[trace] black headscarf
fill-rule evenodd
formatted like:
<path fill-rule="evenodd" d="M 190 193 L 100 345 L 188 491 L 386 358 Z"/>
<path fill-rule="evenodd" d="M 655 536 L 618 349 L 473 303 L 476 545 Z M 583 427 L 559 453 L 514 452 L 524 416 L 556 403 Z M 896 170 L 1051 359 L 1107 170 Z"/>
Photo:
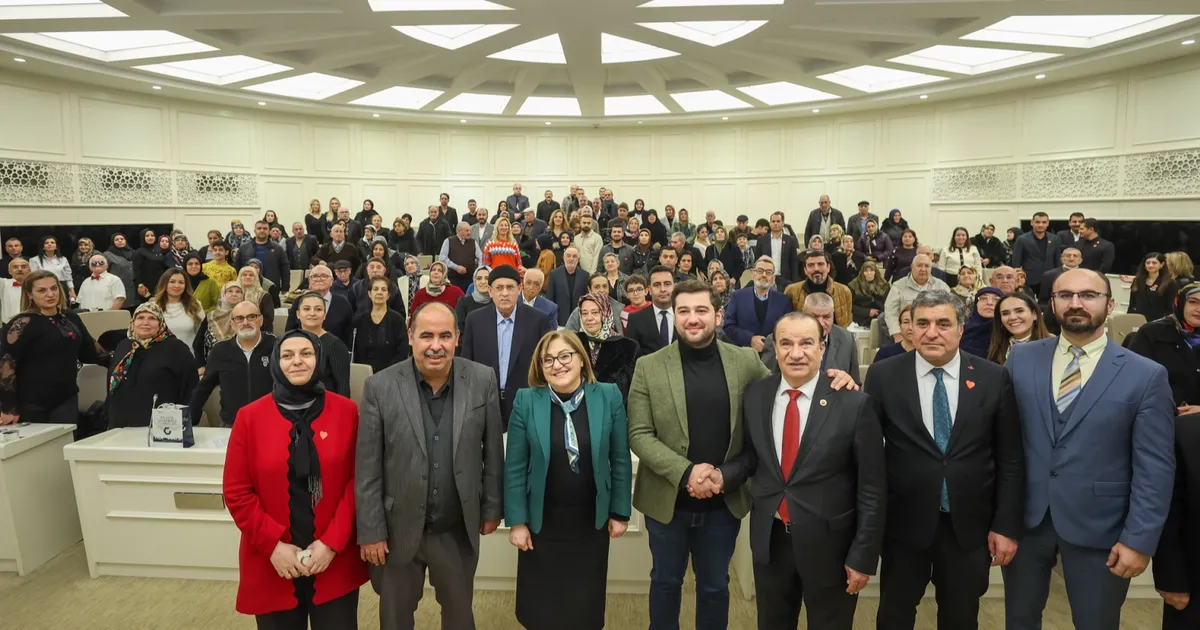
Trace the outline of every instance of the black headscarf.
<path fill-rule="evenodd" d="M 127 260 L 131 260 L 132 258 L 133 249 L 129 246 L 129 240 L 122 232 L 115 232 L 110 239 L 110 245 L 105 252 L 123 257 Z M 115 239 L 118 235 L 126 239 L 126 246 L 122 248 L 118 248 L 115 244 Z M 142 237 L 144 239 L 144 231 Z"/>
<path fill-rule="evenodd" d="M 273 382 L 272 396 L 280 413 L 291 422 L 295 431 L 294 441 L 296 446 L 292 455 L 298 477 L 307 478 L 309 491 L 312 495 L 314 508 L 319 502 L 322 494 L 320 463 L 311 424 L 323 410 L 325 391 L 320 379 L 320 367 L 322 363 L 322 349 L 318 336 L 300 329 L 286 332 L 278 338 L 272 351 L 270 363 L 270 370 Z M 301 385 L 292 384 L 284 373 L 280 363 L 281 346 L 287 339 L 301 337 L 310 342 L 314 350 L 316 362 L 308 383 Z"/>
<path fill-rule="evenodd" d="M 208 277 L 203 271 L 203 264 L 205 262 L 198 252 L 193 251 L 187 254 L 183 259 L 181 267 L 187 277 L 194 293 L 200 283 L 208 279 Z M 195 258 L 201 265 L 201 270 L 197 275 L 192 275 L 187 272 L 187 262 Z"/>
<path fill-rule="evenodd" d="M 155 239 L 153 243 L 147 244 L 144 237 L 148 233 L 154 234 L 152 229 L 144 229 L 139 232 L 139 249 L 141 249 L 146 257 L 156 260 L 161 260 L 164 252 L 159 248 L 157 235 L 155 235 Z"/>

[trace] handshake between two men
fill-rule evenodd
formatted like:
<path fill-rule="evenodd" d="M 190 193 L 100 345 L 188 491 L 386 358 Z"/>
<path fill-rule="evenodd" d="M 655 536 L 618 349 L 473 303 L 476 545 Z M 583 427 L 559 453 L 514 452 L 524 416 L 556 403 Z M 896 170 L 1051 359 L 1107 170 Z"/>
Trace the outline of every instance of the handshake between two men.
<path fill-rule="evenodd" d="M 698 499 L 706 499 L 721 493 L 724 488 L 724 480 L 721 471 L 709 463 L 699 463 L 692 466 L 687 485 L 688 495 Z"/>

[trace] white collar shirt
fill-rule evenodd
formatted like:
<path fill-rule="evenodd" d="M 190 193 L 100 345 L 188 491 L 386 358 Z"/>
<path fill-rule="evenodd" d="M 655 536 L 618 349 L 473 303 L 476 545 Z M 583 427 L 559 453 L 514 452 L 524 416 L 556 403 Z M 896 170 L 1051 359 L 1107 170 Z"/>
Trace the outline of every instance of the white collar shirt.
<path fill-rule="evenodd" d="M 919 352 L 915 352 L 915 365 L 922 418 L 923 422 L 931 437 L 935 436 L 933 404 L 937 379 L 933 372 L 936 367 L 924 359 Z M 955 420 L 958 403 L 960 370 L 961 366 L 961 351 L 958 351 L 952 360 L 942 367 L 944 371 L 943 380 L 948 400 L 952 426 Z"/>

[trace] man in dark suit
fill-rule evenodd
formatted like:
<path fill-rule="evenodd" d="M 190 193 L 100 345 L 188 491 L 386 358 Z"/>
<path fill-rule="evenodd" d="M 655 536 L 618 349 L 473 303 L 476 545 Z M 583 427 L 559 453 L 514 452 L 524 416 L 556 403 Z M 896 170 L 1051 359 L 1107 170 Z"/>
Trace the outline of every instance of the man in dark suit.
<path fill-rule="evenodd" d="M 333 264 L 340 261 L 350 262 L 352 273 L 363 263 L 358 248 L 347 240 L 346 229 L 343 225 L 335 224 L 330 230 L 330 239 L 318 249 L 317 258 L 329 264 Z"/>
<path fill-rule="evenodd" d="M 554 329 L 546 315 L 537 309 L 519 303 L 520 289 L 520 278 L 517 270 L 508 265 L 500 265 L 490 272 L 489 281 L 492 304 L 474 311 L 467 317 L 462 342 L 462 357 L 493 368 L 496 373 L 500 396 L 501 418 L 506 429 L 517 390 L 528 387 L 528 373 L 536 345 L 544 335 Z"/>
<path fill-rule="evenodd" d="M 651 269 L 649 276 L 651 305 L 630 315 L 625 336 L 638 342 L 640 349 L 639 357 L 650 354 L 672 343 L 675 339 L 674 313 L 672 307 L 672 295 L 675 284 L 675 272 L 671 269 L 660 265 Z"/>
<path fill-rule="evenodd" d="M 326 313 L 324 324 L 324 329 L 338 337 L 348 347 L 352 347 L 352 307 L 346 298 L 332 292 L 333 278 L 333 272 L 326 265 L 318 265 L 313 267 L 308 278 L 309 290 L 321 294 L 325 301 Z M 286 330 L 292 330 L 300 327 L 296 312 L 297 302 L 294 302 L 289 310 L 286 326 Z"/>
<path fill-rule="evenodd" d="M 845 389 L 835 392 L 821 369 L 824 333 L 819 322 L 805 313 L 788 313 L 773 330 L 780 371 L 749 385 L 742 399 L 744 438 L 742 452 L 709 475 L 709 486 L 724 485 L 724 491 L 738 488 L 749 477 L 753 477 L 750 537 L 760 630 L 795 630 L 803 600 L 809 628 L 850 630 L 859 594 L 877 568 L 884 532 L 886 481 L 882 433 L 873 402 L 865 394 Z"/>
<path fill-rule="evenodd" d="M 797 255 L 800 246 L 795 237 L 786 233 L 783 214 L 775 211 L 770 217 L 770 228 L 768 232 L 760 236 L 757 241 L 757 250 L 758 256 L 770 256 L 775 263 L 776 276 L 790 283 L 799 279 L 800 269 Z"/>
<path fill-rule="evenodd" d="M 1025 474 L 1021 426 L 1011 380 L 1000 365 L 958 351 L 967 313 L 956 297 L 946 290 L 929 290 L 918 295 L 912 303 L 915 351 L 876 363 L 869 370 L 865 388 L 878 407 L 884 435 L 888 481 L 888 511 L 882 555 L 881 587 L 877 625 L 878 630 L 913 629 L 917 608 L 932 577 L 938 605 L 937 619 L 939 628 L 978 628 L 979 600 L 988 589 L 990 566 L 1004 566 L 1013 559 L 1022 530 Z"/>
<path fill-rule="evenodd" d="M 254 230 L 255 234 L 254 238 L 240 247 L 236 257 L 238 271 L 254 258 L 262 263 L 262 277 L 274 283 L 284 294 L 289 290 L 290 280 L 290 267 L 285 249 L 279 244 L 271 240 L 269 234 L 270 225 L 265 221 L 260 220 L 255 223 Z"/>
<path fill-rule="evenodd" d="M 1100 237 L 1098 229 L 1098 223 L 1096 219 L 1089 218 L 1083 221 L 1081 229 L 1082 236 L 1073 246 L 1079 248 L 1082 256 L 1081 266 L 1086 269 L 1090 269 L 1105 274 L 1111 272 L 1115 259 L 1115 245 L 1111 242 Z"/>
<path fill-rule="evenodd" d="M 1132 579 L 1145 571 L 1157 547 L 1168 514 L 1175 477 L 1175 406 L 1166 371 L 1162 366 L 1121 347 L 1106 337 L 1104 324 L 1115 306 L 1108 278 L 1094 271 L 1078 268 L 1064 273 L 1056 279 L 1051 305 L 1062 331 L 1061 336 L 1015 345 L 1004 367 L 1013 384 L 1023 426 L 1028 477 L 1027 500 L 1022 511 L 1026 532 L 1016 559 L 1004 569 L 1006 626 L 1012 630 L 1040 629 L 1055 562 L 1061 556 L 1073 626 L 1090 630 L 1117 630 L 1122 627 L 1121 610 Z"/>
<path fill-rule="evenodd" d="M 1084 238 L 1082 231 L 1082 227 L 1085 220 L 1085 215 L 1080 212 L 1072 212 L 1069 217 L 1069 229 L 1058 232 L 1057 235 L 1062 247 L 1069 247 L 1078 246 L 1080 241 Z"/>
<path fill-rule="evenodd" d="M 819 207 L 811 211 L 806 224 L 804 238 L 805 247 L 814 235 L 821 235 L 823 241 L 828 242 L 830 238 L 829 233 L 831 225 L 840 225 L 845 232 L 846 224 L 841 212 L 831 206 L 829 195 L 822 195 L 819 199 Z"/>
<path fill-rule="evenodd" d="M 734 292 L 726 306 L 723 321 L 723 328 L 726 334 L 734 344 L 745 347 L 750 347 L 760 354 L 764 351 L 766 340 L 781 317 L 793 311 L 793 305 L 790 298 L 775 289 L 775 274 L 774 263 L 769 256 L 762 256 L 754 264 L 754 281 L 752 285 Z"/>
<path fill-rule="evenodd" d="M 856 243 L 867 232 L 866 227 L 866 221 L 875 221 L 877 227 L 880 225 L 879 217 L 870 212 L 870 203 L 864 200 L 859 202 L 858 207 L 858 213 L 850 217 L 845 227 L 846 233 L 854 237 Z"/>
<path fill-rule="evenodd" d="M 559 210 L 561 206 L 558 202 L 553 199 L 553 192 L 547 189 L 544 194 L 544 200 L 538 203 L 536 215 L 538 219 L 548 224 L 554 211 Z"/>
<path fill-rule="evenodd" d="M 299 222 L 294 222 L 292 228 L 294 237 L 285 241 L 285 249 L 291 270 L 308 270 L 311 265 L 312 258 L 316 255 L 319 248 L 319 242 L 315 236 L 305 233 L 304 225 Z M 200 254 L 203 262 L 205 254 Z"/>
<path fill-rule="evenodd" d="M 1024 269 L 1026 276 L 1026 286 L 1032 290 L 1035 296 L 1040 288 L 1043 274 L 1057 267 L 1062 246 L 1061 241 L 1055 236 L 1048 233 L 1049 217 L 1045 212 L 1038 212 L 1033 215 L 1031 222 L 1032 230 L 1018 237 L 1014 242 L 1011 263 L 1014 268 Z"/>
<path fill-rule="evenodd" d="M 381 630 L 413 630 L 413 615 L 424 592 L 426 571 L 441 605 L 443 628 L 475 628 L 472 604 L 481 537 L 495 532 L 502 518 L 504 452 L 499 397 L 491 369 L 454 356 L 458 330 L 453 309 L 433 301 L 415 310 L 409 336 L 414 356 L 367 378 L 362 395 L 355 468 L 358 552 L 370 566 L 372 586 L 378 594 Z"/>
<path fill-rule="evenodd" d="M 574 246 L 569 246 L 563 253 L 563 265 L 553 269 L 547 281 L 546 297 L 557 305 L 558 315 L 557 326 L 565 326 L 570 314 L 578 307 L 578 299 L 588 292 L 588 280 L 589 274 L 579 265 L 580 259 L 579 250 Z"/>
<path fill-rule="evenodd" d="M 539 269 L 535 267 L 526 270 L 522 278 L 521 287 L 522 294 L 520 299 L 520 303 L 534 308 L 546 314 L 552 326 L 557 326 L 557 320 L 558 308 L 556 304 L 540 294 L 545 283 L 545 274 Z"/>
<path fill-rule="evenodd" d="M 1200 603 L 1195 607 L 1190 606 L 1190 596 L 1200 583 L 1200 545 L 1195 544 L 1200 515 L 1200 445 L 1200 415 L 1194 413 L 1177 417 L 1175 423 L 1175 454 L 1177 461 L 1176 477 L 1170 510 L 1152 564 L 1155 587 L 1164 600 L 1162 630 L 1189 630 L 1200 626 Z"/>
<path fill-rule="evenodd" d="M 522 186 L 519 182 L 513 185 L 513 194 L 507 197 L 506 200 L 510 213 L 521 213 L 530 206 L 529 198 L 522 193 Z"/>
<path fill-rule="evenodd" d="M 1043 275 L 1043 282 L 1037 295 L 1037 302 L 1044 308 L 1049 304 L 1055 280 L 1064 272 L 1081 267 L 1082 260 L 1081 251 L 1073 245 L 1063 249 L 1060 257 L 1061 267 L 1047 272 Z M 1015 279 L 1015 270 L 1013 272 Z"/>

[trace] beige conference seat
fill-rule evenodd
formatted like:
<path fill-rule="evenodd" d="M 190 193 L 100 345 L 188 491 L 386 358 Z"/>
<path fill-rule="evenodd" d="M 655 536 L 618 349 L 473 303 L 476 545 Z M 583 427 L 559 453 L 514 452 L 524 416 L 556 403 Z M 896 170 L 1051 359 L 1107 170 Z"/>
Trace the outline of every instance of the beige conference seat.
<path fill-rule="evenodd" d="M 745 287 L 752 286 L 754 275 L 754 269 L 748 269 L 743 272 L 739 280 L 739 284 L 738 286 L 743 288 Z"/>
<path fill-rule="evenodd" d="M 419 265 L 422 270 L 427 270 L 433 261 L 433 256 L 429 255 L 418 255 L 417 258 Z"/>
<path fill-rule="evenodd" d="M 114 330 L 127 330 L 131 319 L 130 312 L 123 310 L 104 310 L 106 311 L 82 312 L 78 314 L 92 338 L 98 340 L 101 334 Z"/>
<path fill-rule="evenodd" d="M 1118 344 L 1122 344 L 1127 336 L 1146 323 L 1146 319 L 1144 315 L 1123 313 L 1125 314 L 1115 314 L 1111 316 L 1107 324 L 1107 330 L 1109 338 Z"/>
<path fill-rule="evenodd" d="M 272 315 L 274 319 L 274 327 L 273 334 L 279 337 L 286 329 L 288 317 L 286 312 L 281 314 L 281 313 L 276 312 Z"/>
<path fill-rule="evenodd" d="M 299 287 L 305 276 L 305 270 L 290 270 L 290 282 L 289 286 L 294 290 Z"/>
<path fill-rule="evenodd" d="M 202 408 L 202 418 L 198 422 L 193 418 L 193 426 L 217 427 L 221 427 L 220 408 L 220 386 L 216 385 Z"/>
<path fill-rule="evenodd" d="M 101 365 L 84 364 L 77 374 L 77 384 L 79 389 L 78 398 L 78 405 L 81 412 L 86 411 L 93 403 L 105 400 L 107 391 L 107 369 Z"/>
<path fill-rule="evenodd" d="M 881 340 L 881 326 L 880 319 L 883 315 L 881 314 L 871 321 L 866 349 L 876 349 L 880 348 Z"/>
<path fill-rule="evenodd" d="M 366 379 L 373 374 L 373 368 L 369 365 L 357 363 L 352 363 L 350 374 L 350 396 L 356 403 L 360 402 Z"/>

